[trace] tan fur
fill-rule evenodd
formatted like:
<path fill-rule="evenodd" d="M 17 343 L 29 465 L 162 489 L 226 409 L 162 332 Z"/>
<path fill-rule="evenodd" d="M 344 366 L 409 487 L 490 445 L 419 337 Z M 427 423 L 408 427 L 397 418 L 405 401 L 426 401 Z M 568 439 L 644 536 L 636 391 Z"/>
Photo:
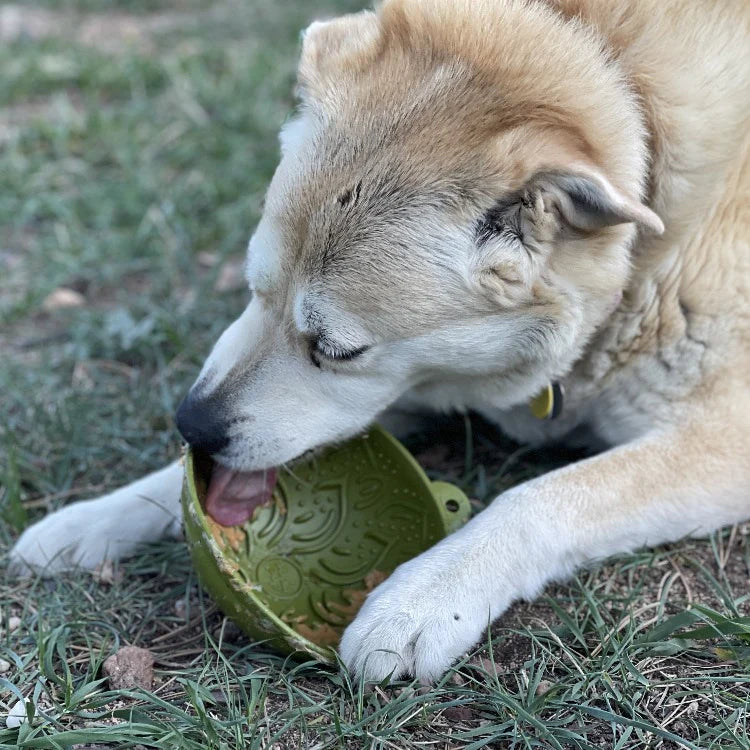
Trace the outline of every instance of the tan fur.
<path fill-rule="evenodd" d="M 508 186 L 522 184 L 531 174 L 575 153 L 596 163 L 627 192 L 639 194 L 644 176 L 650 182 L 649 199 L 669 229 L 663 237 L 641 236 L 633 253 L 634 266 L 623 315 L 639 314 L 636 305 L 668 284 L 674 292 L 659 324 L 646 316 L 644 325 L 661 327 L 662 334 L 642 330 L 637 343 L 650 351 L 649 342 L 665 344 L 664 329 L 678 337 L 686 331 L 684 316 L 673 309 L 680 298 L 689 314 L 722 314 L 722 333 L 733 325 L 727 307 L 740 316 L 738 334 L 746 333 L 748 269 L 748 132 L 750 128 L 750 7 L 742 1 L 719 5 L 709 1 L 563 0 L 546 3 L 426 1 L 386 2 L 380 12 L 380 36 L 371 29 L 361 41 L 343 18 L 338 22 L 343 49 L 326 48 L 327 64 L 337 82 L 351 74 L 366 91 L 372 106 L 378 109 L 424 74 L 423 68 L 440 60 L 461 60 L 482 74 L 472 91 L 480 99 L 472 106 L 453 97 L 446 105 L 486 127 L 457 127 L 455 110 L 445 121 L 432 107 L 429 115 L 450 130 L 463 159 L 476 138 L 500 136 L 507 144 L 499 159 L 509 174 Z M 438 160 L 441 143 L 432 129 L 419 133 Z M 336 88 L 358 109 L 362 100 L 344 85 Z M 356 17 L 359 25 L 377 23 L 370 15 Z M 309 58 L 303 57 L 300 76 L 304 82 Z M 727 296 L 721 293 L 726 276 L 732 276 Z M 644 168 L 643 146 L 648 145 L 649 168 Z M 388 75 L 405 61 L 401 75 Z"/>
<path fill-rule="evenodd" d="M 558 242 L 548 267 L 600 301 L 622 292 L 625 301 L 598 334 L 586 357 L 578 358 L 573 379 L 585 400 L 610 382 L 621 368 L 642 353 L 657 357 L 661 348 L 666 379 L 689 380 L 700 357 L 703 379 L 710 354 L 689 338 L 690 325 L 699 327 L 706 338 L 722 337 L 721 366 L 740 371 L 746 347 L 728 356 L 728 326 L 726 303 L 732 304 L 734 317 L 747 315 L 746 186 L 746 140 L 750 119 L 750 56 L 748 52 L 748 6 L 740 1 L 719 6 L 711 2 L 567 0 L 558 2 L 485 2 L 442 0 L 394 0 L 384 3 L 377 14 L 363 13 L 310 29 L 300 65 L 300 83 L 336 122 L 353 129 L 371 127 L 370 139 L 381 149 L 382 168 L 392 171 L 394 162 L 406 162 L 415 182 L 439 184 L 448 174 L 460 189 L 470 184 L 492 196 L 524 186 L 538 171 L 580 165 L 598 168 L 629 200 L 637 201 L 647 187 L 648 199 L 668 229 L 661 237 L 642 231 L 632 252 L 624 253 L 612 238 L 627 241 L 630 227 L 621 225 L 581 241 Z M 480 283 L 496 303 L 511 307 L 533 301 L 553 306 L 554 299 L 533 271 L 499 258 L 496 267 L 480 273 Z M 736 292 L 726 299 L 723 274 L 731 275 Z M 713 325 L 705 317 L 722 311 L 722 320 Z M 324 176 L 326 191 L 337 171 Z M 744 318 L 738 322 L 737 338 L 745 330 Z M 437 310 L 421 311 L 434 322 Z M 680 385 L 669 384 L 670 399 Z M 597 315 L 586 309 L 584 319 Z M 405 289 L 394 290 L 403 300 Z"/>
<path fill-rule="evenodd" d="M 628 288 L 626 302 L 610 326 L 618 330 L 619 365 L 637 353 L 664 354 L 666 367 L 676 368 L 675 378 L 681 381 L 679 341 L 690 337 L 690 326 L 697 328 L 709 351 L 699 353 L 703 391 L 708 390 L 712 371 L 723 370 L 722 377 L 738 381 L 738 398 L 746 397 L 750 303 L 750 155 L 750 6 L 741 0 L 733 3 L 691 2 L 606 2 L 564 0 L 555 3 L 566 15 L 580 17 L 602 34 L 640 99 L 649 134 L 650 154 L 650 201 L 668 228 L 662 238 L 642 237 L 634 251 L 635 270 Z M 687 360 L 695 360 L 695 347 L 688 347 Z M 601 338 L 612 340 L 611 330 Z"/>
<path fill-rule="evenodd" d="M 516 259 L 500 260 L 480 273 L 481 284 L 496 303 L 508 309 L 541 302 L 548 311 L 555 311 L 554 289 L 571 282 L 583 298 L 576 362 L 563 377 L 568 393 L 568 415 L 549 431 L 520 418 L 496 417 L 520 438 L 538 439 L 562 433 L 583 422 L 619 450 L 538 480 L 524 525 L 533 527 L 534 512 L 549 520 L 563 503 L 571 557 L 585 559 L 632 545 L 626 538 L 655 543 L 692 530 L 705 530 L 715 523 L 750 515 L 750 391 L 750 6 L 742 1 L 718 4 L 705 0 L 565 0 L 546 2 L 467 2 L 440 0 L 389 0 L 368 23 L 380 25 L 379 36 L 369 29 L 367 48 L 357 50 L 356 77 L 381 104 L 403 93 L 391 83 L 398 68 L 400 83 L 423 97 L 424 70 L 448 60 L 454 67 L 451 94 L 438 103 L 430 115 L 454 134 L 451 147 L 427 124 L 421 134 L 444 171 L 456 173 L 446 160 L 459 147 L 462 163 L 483 144 L 493 149 L 490 173 L 507 191 L 530 182 L 540 170 L 590 167 L 607 177 L 631 202 L 643 196 L 667 227 L 661 236 L 641 230 L 631 247 L 621 225 L 574 240 L 560 236 L 541 202 L 537 207 L 552 229 L 537 220 L 532 235 L 543 250 L 537 268 L 528 269 Z M 344 645 L 345 658 L 357 669 L 369 672 L 363 660 L 379 642 L 355 625 Z M 621 291 L 623 301 L 602 321 L 595 303 Z M 376 602 L 361 627 L 377 627 Z M 467 160 L 480 175 L 483 171 L 476 158 Z M 589 340 L 589 320 L 598 330 Z"/>

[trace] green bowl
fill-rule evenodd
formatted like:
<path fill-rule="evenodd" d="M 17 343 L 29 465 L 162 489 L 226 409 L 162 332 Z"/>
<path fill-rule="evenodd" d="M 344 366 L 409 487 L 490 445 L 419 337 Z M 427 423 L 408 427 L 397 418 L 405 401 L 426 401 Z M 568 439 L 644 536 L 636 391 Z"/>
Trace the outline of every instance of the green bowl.
<path fill-rule="evenodd" d="M 447 482 L 431 482 L 409 452 L 382 428 L 374 427 L 368 433 L 279 472 L 273 503 L 257 510 L 253 518 L 240 527 L 223 527 L 204 514 L 203 503 L 211 467 L 210 460 L 187 451 L 182 499 L 186 537 L 200 582 L 224 612 L 252 639 L 266 642 L 284 653 L 308 654 L 330 664 L 335 660 L 333 652 L 346 625 L 352 621 L 367 594 L 400 564 L 419 554 L 462 525 L 470 515 L 470 503 L 462 491 Z"/>

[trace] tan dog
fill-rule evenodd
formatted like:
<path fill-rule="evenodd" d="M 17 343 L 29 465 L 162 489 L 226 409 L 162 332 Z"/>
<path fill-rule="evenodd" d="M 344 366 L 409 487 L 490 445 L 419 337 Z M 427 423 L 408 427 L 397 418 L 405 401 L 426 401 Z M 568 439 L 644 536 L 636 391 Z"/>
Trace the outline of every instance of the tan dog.
<path fill-rule="evenodd" d="M 407 674 L 433 679 L 482 637 L 487 625 L 518 597 L 534 597 L 547 582 L 606 555 L 699 533 L 750 515 L 750 4 L 742 0 L 387 0 L 379 10 L 312 25 L 305 35 L 299 78 L 302 111 L 282 132 L 283 157 L 268 193 L 264 216 L 249 246 L 248 278 L 254 295 L 246 311 L 221 337 L 177 417 L 187 441 L 211 452 L 219 463 L 210 512 L 227 523 L 240 520 L 271 491 L 273 468 L 319 446 L 354 435 L 388 408 L 477 409 L 519 439 L 538 442 L 585 427 L 609 450 L 509 490 L 457 533 L 403 566 L 373 592 L 344 636 L 340 653 L 351 670 L 370 679 Z M 71 505 L 26 531 L 12 553 L 17 570 L 93 565 L 178 528 L 180 466 L 173 465 L 103 499 Z M 552 382 L 564 386 L 565 406 L 556 421 L 534 419 L 527 402 Z"/>

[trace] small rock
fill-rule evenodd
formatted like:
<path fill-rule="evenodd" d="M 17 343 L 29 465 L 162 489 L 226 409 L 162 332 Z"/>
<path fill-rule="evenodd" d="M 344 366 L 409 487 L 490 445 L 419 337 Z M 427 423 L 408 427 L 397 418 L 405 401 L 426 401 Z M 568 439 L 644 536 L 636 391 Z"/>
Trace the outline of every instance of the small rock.
<path fill-rule="evenodd" d="M 491 675 L 498 671 L 497 666 L 491 658 L 485 656 L 479 655 L 466 666 L 471 666 L 476 668 Z"/>
<path fill-rule="evenodd" d="M 236 291 L 243 288 L 247 285 L 244 272 L 245 263 L 244 259 L 227 260 L 220 269 L 213 289 L 218 292 L 227 292 Z"/>
<path fill-rule="evenodd" d="M 216 704 L 228 704 L 228 699 L 226 694 L 223 690 L 219 689 L 215 689 L 211 691 L 211 695 L 214 700 Z"/>
<path fill-rule="evenodd" d="M 19 727 L 28 720 L 26 706 L 28 702 L 18 700 L 11 708 L 5 721 L 6 727 L 9 729 L 15 729 Z"/>
<path fill-rule="evenodd" d="M 244 638 L 244 634 L 236 624 L 229 619 L 225 618 L 222 623 L 214 632 L 214 637 L 228 643 L 234 643 Z"/>
<path fill-rule="evenodd" d="M 181 619 L 187 619 L 187 603 L 185 598 L 180 598 L 175 601 L 174 605 L 174 609 L 177 616 Z"/>
<path fill-rule="evenodd" d="M 197 254 L 197 260 L 199 265 L 206 268 L 211 268 L 215 266 L 218 262 L 219 258 L 217 253 L 209 251 L 202 251 Z"/>
<path fill-rule="evenodd" d="M 11 667 L 11 663 L 4 659 L 0 658 L 0 675 L 9 671 Z"/>
<path fill-rule="evenodd" d="M 535 692 L 537 696 L 541 696 L 548 692 L 552 687 L 552 683 L 543 679 L 538 685 Z"/>
<path fill-rule="evenodd" d="M 118 583 L 122 578 L 122 572 L 118 569 L 116 571 L 112 560 L 106 559 L 90 572 L 94 580 L 103 585 L 110 585 L 117 581 Z"/>
<path fill-rule="evenodd" d="M 464 675 L 457 671 L 454 671 L 451 675 L 449 679 L 449 683 L 456 686 L 462 686 L 466 684 L 466 680 Z"/>
<path fill-rule="evenodd" d="M 42 304 L 42 309 L 46 312 L 52 312 L 60 309 L 71 308 L 76 308 L 84 306 L 86 301 L 83 295 L 75 290 L 65 287 L 59 287 L 49 294 L 44 300 Z"/>
<path fill-rule="evenodd" d="M 140 687 L 148 690 L 152 687 L 154 678 L 153 671 L 154 657 L 147 649 L 131 646 L 125 646 L 106 660 L 102 667 L 103 672 L 109 679 L 110 689 L 129 689 Z"/>
<path fill-rule="evenodd" d="M 71 381 L 74 387 L 79 390 L 86 391 L 92 391 L 96 383 L 83 362 L 78 361 L 74 366 Z"/>
<path fill-rule="evenodd" d="M 197 293 L 195 289 L 189 288 L 178 294 L 177 309 L 178 313 L 185 314 L 192 310 L 195 304 L 197 297 Z"/>
<path fill-rule="evenodd" d="M 20 627 L 21 623 L 21 618 L 17 616 L 11 616 L 8 620 L 7 627 L 8 625 L 8 630 L 11 634 Z"/>

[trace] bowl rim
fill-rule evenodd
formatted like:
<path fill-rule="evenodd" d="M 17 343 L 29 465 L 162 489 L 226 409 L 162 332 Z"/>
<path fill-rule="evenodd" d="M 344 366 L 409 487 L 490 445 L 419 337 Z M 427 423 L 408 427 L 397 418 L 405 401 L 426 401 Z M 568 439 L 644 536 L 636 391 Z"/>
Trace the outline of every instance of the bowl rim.
<path fill-rule="evenodd" d="M 322 646 L 303 636 L 279 617 L 247 582 L 242 579 L 235 568 L 228 563 L 221 546 L 215 538 L 199 498 L 196 482 L 195 454 L 188 446 L 184 456 L 184 474 L 182 500 L 184 514 L 200 527 L 202 541 L 227 584 L 236 594 L 250 599 L 253 608 L 278 631 L 257 642 L 270 642 L 284 640 L 291 651 L 307 653 L 326 664 L 335 664 L 338 660 L 336 648 L 327 646 Z M 446 537 L 464 524 L 471 512 L 471 505 L 465 493 L 453 484 L 441 480 L 431 481 L 410 451 L 380 425 L 374 423 L 370 428 L 356 436 L 364 439 L 374 434 L 383 439 L 408 463 L 438 508 Z M 459 507 L 454 510 L 447 510 L 447 500 L 455 500 Z M 241 624 L 237 623 L 242 629 L 248 631 Z M 187 540 L 190 545 L 191 541 L 188 535 Z M 200 579 L 201 572 L 197 571 Z"/>

